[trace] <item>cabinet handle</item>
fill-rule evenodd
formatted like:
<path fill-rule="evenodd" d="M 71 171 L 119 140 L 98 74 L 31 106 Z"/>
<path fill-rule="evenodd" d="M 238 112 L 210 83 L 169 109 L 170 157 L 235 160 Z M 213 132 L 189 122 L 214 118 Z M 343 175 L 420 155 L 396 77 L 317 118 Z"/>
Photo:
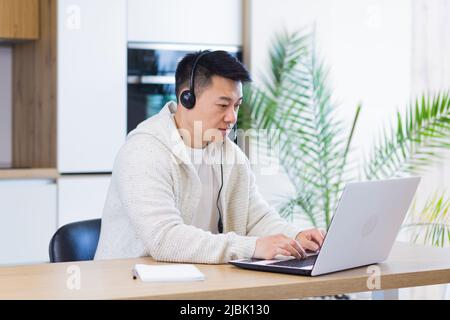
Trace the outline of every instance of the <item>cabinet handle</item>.
<path fill-rule="evenodd" d="M 175 77 L 173 76 L 128 76 L 127 79 L 127 83 L 130 84 L 175 84 Z"/>

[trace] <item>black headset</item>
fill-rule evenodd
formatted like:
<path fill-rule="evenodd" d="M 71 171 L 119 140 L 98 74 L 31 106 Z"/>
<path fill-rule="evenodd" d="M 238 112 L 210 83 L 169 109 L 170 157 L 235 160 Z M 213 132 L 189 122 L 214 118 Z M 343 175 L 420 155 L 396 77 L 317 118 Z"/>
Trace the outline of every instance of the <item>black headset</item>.
<path fill-rule="evenodd" d="M 180 97 L 180 101 L 183 106 L 188 109 L 193 109 L 196 103 L 195 88 L 194 90 L 195 84 L 195 73 L 199 62 L 202 57 L 206 55 L 211 52 L 208 50 L 202 52 L 198 55 L 194 61 L 191 72 L 190 77 L 189 90 L 185 90 L 181 92 Z M 237 141 L 236 133 L 237 129 L 237 123 L 235 123 L 232 129 L 234 137 L 233 139 L 235 143 Z"/>
<path fill-rule="evenodd" d="M 197 56 L 193 64 L 190 76 L 189 90 L 184 90 L 180 95 L 180 101 L 182 105 L 189 110 L 195 107 L 196 102 L 195 91 L 195 73 L 199 62 L 201 58 L 211 51 L 204 51 Z M 223 176 L 222 153 L 222 147 L 221 150 L 221 185 L 219 189 L 216 204 L 218 211 L 219 215 L 218 228 L 218 233 L 223 233 L 223 227 L 222 216 L 221 211 L 219 205 L 219 200 L 220 196 L 223 186 Z M 222 146 L 223 148 L 223 143 Z"/>
<path fill-rule="evenodd" d="M 222 151 L 223 148 L 222 148 L 221 149 L 221 184 L 220 188 L 218 192 L 217 200 L 216 201 L 216 205 L 218 210 L 219 216 L 218 227 L 218 231 L 219 233 L 223 233 L 223 227 L 222 216 L 221 211 L 219 205 L 219 199 L 223 186 L 223 176 Z M 223 144 L 222 146 L 223 147 Z"/>
<path fill-rule="evenodd" d="M 216 204 L 219 214 L 218 228 L 218 232 L 221 233 L 223 233 L 223 227 L 222 216 L 221 211 L 219 205 L 219 199 L 223 186 L 223 156 L 222 151 L 223 153 L 223 148 L 225 141 L 225 139 L 223 143 L 222 142 L 221 155 L 221 163 L 220 161 L 221 167 L 221 185 L 219 190 L 218 193 Z M 233 131 L 233 135 L 234 135 L 233 139 L 236 144 L 237 142 L 237 125 L 236 122 L 232 129 Z"/>
<path fill-rule="evenodd" d="M 184 90 L 180 95 L 180 101 L 183 106 L 188 109 L 193 109 L 196 103 L 196 99 L 194 90 L 195 84 L 195 72 L 197 68 L 197 66 L 201 58 L 210 52 L 211 51 L 204 51 L 197 56 L 193 64 L 190 77 L 189 90 Z"/>

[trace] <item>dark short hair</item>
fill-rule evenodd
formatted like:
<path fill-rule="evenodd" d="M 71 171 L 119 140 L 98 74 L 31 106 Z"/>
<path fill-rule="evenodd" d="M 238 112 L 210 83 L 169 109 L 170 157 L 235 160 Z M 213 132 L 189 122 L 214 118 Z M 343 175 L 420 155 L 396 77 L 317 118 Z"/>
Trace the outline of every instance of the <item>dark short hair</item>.
<path fill-rule="evenodd" d="M 178 101 L 182 87 L 189 87 L 191 73 L 194 62 L 199 55 L 205 52 L 207 52 L 199 61 L 196 68 L 194 81 L 195 85 L 194 92 L 197 97 L 201 94 L 203 89 L 210 85 L 212 81 L 211 78 L 215 75 L 243 83 L 250 82 L 251 78 L 249 72 L 243 64 L 238 59 L 227 52 L 222 50 L 214 51 L 205 50 L 187 54 L 178 63 L 175 75 L 175 91 Z"/>

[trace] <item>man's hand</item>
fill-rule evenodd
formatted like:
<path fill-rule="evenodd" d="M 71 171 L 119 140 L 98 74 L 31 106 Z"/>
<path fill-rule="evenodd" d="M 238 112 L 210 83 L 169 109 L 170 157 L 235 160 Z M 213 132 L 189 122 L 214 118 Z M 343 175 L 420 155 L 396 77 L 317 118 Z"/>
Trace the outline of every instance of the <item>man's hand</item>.
<path fill-rule="evenodd" d="M 296 239 L 304 249 L 315 252 L 319 250 L 322 246 L 324 238 L 324 237 L 326 233 L 324 230 L 314 229 L 308 229 L 297 234 Z"/>
<path fill-rule="evenodd" d="M 256 242 L 256 246 L 255 251 L 253 257 L 261 259 L 273 259 L 277 255 L 293 256 L 299 259 L 306 257 L 306 253 L 302 246 L 297 241 L 286 236 L 282 234 L 277 235 L 269 236 L 259 238 Z"/>

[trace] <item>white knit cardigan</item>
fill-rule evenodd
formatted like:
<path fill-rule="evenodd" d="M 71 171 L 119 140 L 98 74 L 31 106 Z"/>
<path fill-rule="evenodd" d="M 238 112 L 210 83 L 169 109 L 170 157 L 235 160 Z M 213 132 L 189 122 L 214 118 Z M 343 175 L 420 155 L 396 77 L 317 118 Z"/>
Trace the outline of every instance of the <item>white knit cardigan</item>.
<path fill-rule="evenodd" d="M 254 254 L 257 237 L 282 233 L 294 239 L 300 230 L 280 217 L 278 213 L 262 198 L 256 187 L 255 179 L 246 156 L 228 137 L 224 143 L 215 143 L 218 152 L 223 148 L 223 169 L 224 183 L 220 199 L 221 211 L 223 215 L 223 234 L 213 234 L 190 225 L 195 210 L 200 199 L 202 185 L 172 118 L 171 113 L 176 112 L 177 104 L 170 101 L 159 113 L 143 122 L 127 136 L 127 140 L 120 150 L 115 160 L 111 181 L 103 213 L 100 237 L 95 259 L 107 259 L 149 256 L 162 261 L 201 263 L 225 263 L 232 259 L 249 258 Z M 214 165 L 214 172 L 220 180 L 220 162 Z"/>

